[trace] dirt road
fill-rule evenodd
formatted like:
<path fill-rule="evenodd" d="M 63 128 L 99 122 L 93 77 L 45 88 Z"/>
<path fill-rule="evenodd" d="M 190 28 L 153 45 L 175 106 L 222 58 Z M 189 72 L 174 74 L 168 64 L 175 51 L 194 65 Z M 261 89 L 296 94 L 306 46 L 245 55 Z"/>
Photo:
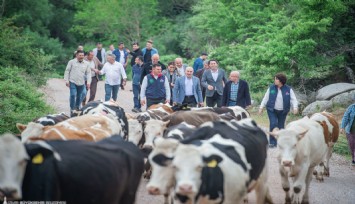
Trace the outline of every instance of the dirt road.
<path fill-rule="evenodd" d="M 330 163 L 330 177 L 325 179 L 324 183 L 319 183 L 313 178 L 310 188 L 310 203 L 329 204 L 355 204 L 355 167 L 350 167 L 350 162 L 346 160 L 341 156 L 334 154 Z M 58 112 L 64 112 L 69 113 L 69 90 L 65 85 L 64 79 L 51 79 L 47 81 L 47 86 L 42 89 L 46 96 L 47 103 L 55 107 Z M 284 193 L 281 186 L 280 176 L 278 170 L 278 165 L 276 157 L 277 153 L 277 149 L 270 149 L 268 153 L 269 172 L 268 183 L 271 190 L 271 196 L 276 204 L 284 203 Z M 142 180 L 137 196 L 136 204 L 158 204 L 163 203 L 163 196 L 158 196 L 154 197 L 147 194 L 145 190 L 146 180 Z M 131 91 L 131 84 L 129 81 L 126 86 L 125 90 L 119 90 L 118 96 L 118 100 L 120 104 L 126 111 L 130 113 L 133 106 L 133 94 Z M 104 82 L 100 81 L 98 85 L 98 89 L 96 99 L 104 99 Z M 255 203 L 254 195 L 252 193 L 249 197 L 249 203 Z"/>

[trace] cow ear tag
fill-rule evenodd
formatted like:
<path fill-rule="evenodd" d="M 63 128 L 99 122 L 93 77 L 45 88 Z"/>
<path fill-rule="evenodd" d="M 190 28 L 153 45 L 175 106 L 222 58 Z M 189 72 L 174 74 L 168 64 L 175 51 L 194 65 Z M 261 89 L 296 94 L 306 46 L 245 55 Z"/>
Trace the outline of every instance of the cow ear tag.
<path fill-rule="evenodd" d="M 207 163 L 207 166 L 211 168 L 215 168 L 217 165 L 217 161 L 215 159 L 211 160 L 211 161 Z"/>
<path fill-rule="evenodd" d="M 38 154 L 32 158 L 32 163 L 35 164 L 42 164 L 44 159 L 42 154 L 40 153 Z"/>

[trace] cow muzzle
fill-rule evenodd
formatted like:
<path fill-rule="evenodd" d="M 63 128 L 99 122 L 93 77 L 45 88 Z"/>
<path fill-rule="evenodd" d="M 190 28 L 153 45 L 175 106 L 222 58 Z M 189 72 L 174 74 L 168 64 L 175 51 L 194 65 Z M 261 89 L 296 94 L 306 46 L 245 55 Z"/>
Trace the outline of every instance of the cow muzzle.
<path fill-rule="evenodd" d="M 5 196 L 7 199 L 8 200 L 18 200 L 22 198 L 20 196 L 17 189 L 15 188 L 4 188 L 0 189 L 0 200 L 3 200 Z"/>
<path fill-rule="evenodd" d="M 293 162 L 289 160 L 283 160 L 282 163 L 283 166 L 287 167 L 291 167 L 293 164 Z"/>
<path fill-rule="evenodd" d="M 149 186 L 148 188 L 147 186 L 148 193 L 152 195 L 160 195 L 160 189 L 157 187 L 153 186 Z"/>
<path fill-rule="evenodd" d="M 178 193 L 182 195 L 187 195 L 193 193 L 193 189 L 192 185 L 188 184 L 181 184 L 183 185 L 179 185 L 178 188 Z"/>

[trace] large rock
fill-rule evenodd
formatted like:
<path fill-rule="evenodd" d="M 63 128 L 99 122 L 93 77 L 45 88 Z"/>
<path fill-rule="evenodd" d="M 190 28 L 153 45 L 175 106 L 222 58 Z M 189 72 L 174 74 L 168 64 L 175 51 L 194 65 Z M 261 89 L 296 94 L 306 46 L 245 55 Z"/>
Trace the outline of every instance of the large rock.
<path fill-rule="evenodd" d="M 320 101 L 323 100 L 328 100 L 335 96 L 340 94 L 351 90 L 355 90 L 355 84 L 347 83 L 335 83 L 337 84 L 332 84 L 324 87 L 318 90 L 317 97 L 316 95 L 316 100 Z"/>
<path fill-rule="evenodd" d="M 321 112 L 325 110 L 329 112 L 332 107 L 332 102 L 330 101 L 316 101 L 310 104 L 302 111 L 302 115 L 305 116 L 309 116 L 317 112 Z"/>
<path fill-rule="evenodd" d="M 351 90 L 353 91 L 343 93 L 336 96 L 331 99 L 332 103 L 335 105 L 347 106 L 353 103 L 354 102 L 355 90 Z"/>

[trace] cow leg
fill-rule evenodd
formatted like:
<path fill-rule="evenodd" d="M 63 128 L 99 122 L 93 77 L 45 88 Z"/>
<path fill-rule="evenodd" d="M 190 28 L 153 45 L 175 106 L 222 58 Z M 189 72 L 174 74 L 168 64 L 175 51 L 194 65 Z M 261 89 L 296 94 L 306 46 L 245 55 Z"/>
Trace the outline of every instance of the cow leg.
<path fill-rule="evenodd" d="M 332 155 L 333 150 L 333 146 L 332 146 L 328 147 L 328 149 L 326 155 L 324 169 L 324 175 L 328 177 L 330 176 L 329 165 L 329 161 Z"/>
<path fill-rule="evenodd" d="M 280 165 L 279 170 L 281 177 L 281 179 L 282 187 L 285 192 L 285 203 L 287 204 L 291 203 L 290 190 L 290 184 L 288 178 L 288 172 L 281 166 Z"/>
<path fill-rule="evenodd" d="M 272 204 L 273 202 L 271 197 L 270 194 L 267 183 L 267 173 L 268 166 L 266 162 L 265 165 L 265 166 L 258 180 L 255 188 L 256 194 L 256 203 L 261 204 L 267 203 Z"/>
<path fill-rule="evenodd" d="M 324 166 L 325 161 L 324 161 L 325 159 L 323 159 L 323 160 L 320 164 L 315 167 L 313 171 L 313 175 L 315 175 L 317 181 L 322 182 L 324 181 L 323 174 L 324 176 L 325 164 Z M 327 156 L 325 154 L 324 158 Z"/>
<path fill-rule="evenodd" d="M 309 189 L 310 183 L 312 179 L 312 176 L 313 168 L 310 168 L 307 175 L 306 180 L 306 187 L 302 202 L 302 204 L 308 204 L 309 202 Z"/>
<path fill-rule="evenodd" d="M 306 189 L 306 178 L 309 172 L 309 164 L 303 164 L 302 167 L 299 172 L 296 176 L 294 180 L 293 188 L 292 203 L 299 204 L 302 202 L 302 199 Z M 313 167 L 312 170 L 311 172 L 313 172 Z"/>

